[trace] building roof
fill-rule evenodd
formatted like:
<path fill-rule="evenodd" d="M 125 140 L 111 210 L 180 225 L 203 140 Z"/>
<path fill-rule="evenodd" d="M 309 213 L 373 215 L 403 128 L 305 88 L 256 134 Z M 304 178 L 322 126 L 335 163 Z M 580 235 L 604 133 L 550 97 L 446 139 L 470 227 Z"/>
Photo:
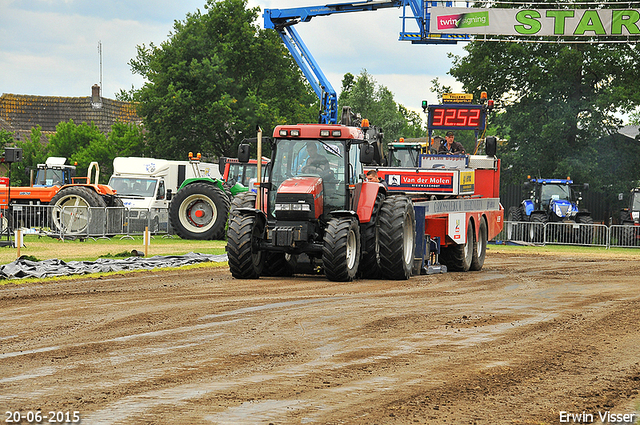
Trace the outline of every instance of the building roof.
<path fill-rule="evenodd" d="M 72 120 L 77 124 L 84 122 L 89 123 L 93 122 L 103 133 L 108 133 L 115 122 L 136 123 L 142 122 L 135 112 L 135 104 L 96 96 L 95 85 L 93 96 L 81 97 L 68 97 L 4 94 L 0 98 L 0 128 L 18 133 L 18 138 L 23 139 L 20 135 L 29 133 L 33 127 L 40 125 L 44 134 L 54 133 L 58 124 Z"/>

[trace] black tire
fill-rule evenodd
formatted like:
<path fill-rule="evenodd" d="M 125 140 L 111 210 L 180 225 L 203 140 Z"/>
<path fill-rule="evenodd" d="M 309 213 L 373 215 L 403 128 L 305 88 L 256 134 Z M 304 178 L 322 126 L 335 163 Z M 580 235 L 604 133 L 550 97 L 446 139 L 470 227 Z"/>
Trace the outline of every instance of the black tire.
<path fill-rule="evenodd" d="M 532 214 L 531 219 L 531 223 L 528 230 L 529 241 L 535 243 L 543 243 L 544 241 L 545 229 L 544 224 L 546 224 L 547 220 L 544 214 Z"/>
<path fill-rule="evenodd" d="M 265 253 L 259 249 L 259 242 L 264 236 L 264 226 L 261 221 L 251 214 L 244 214 L 232 213 L 229 220 L 229 226 L 227 234 L 227 248 L 228 262 L 232 276 L 239 279 L 249 279 L 258 278 L 263 272 Z"/>
<path fill-rule="evenodd" d="M 594 222 L 592 217 L 589 215 L 580 215 L 576 217 L 576 223 L 580 224 L 578 231 L 577 240 L 579 244 L 583 244 L 590 245 L 593 241 L 593 226 Z"/>
<path fill-rule="evenodd" d="M 247 191 L 249 192 L 243 192 L 239 193 L 232 199 L 231 204 L 231 210 L 238 208 L 255 208 L 256 198 L 257 194 L 254 192 Z"/>
<path fill-rule="evenodd" d="M 474 254 L 476 252 L 475 233 L 471 220 L 469 220 L 467 224 L 467 241 L 463 244 L 455 244 L 441 249 L 441 253 L 439 258 L 441 263 L 447 266 L 448 271 L 453 271 L 466 272 L 470 270 Z"/>
<path fill-rule="evenodd" d="M 523 227 L 520 223 L 522 220 L 522 211 L 520 207 L 510 207 L 508 212 L 507 221 L 507 239 L 511 241 L 514 240 L 518 241 L 522 239 L 522 231 Z"/>
<path fill-rule="evenodd" d="M 330 280 L 345 282 L 352 281 L 356 275 L 358 268 L 361 254 L 360 231 L 357 220 L 349 217 L 340 217 L 329 220 L 325 231 L 322 258 L 323 266 L 326 277 Z"/>
<path fill-rule="evenodd" d="M 61 189 L 51 200 L 49 204 L 53 206 L 50 210 L 50 220 L 51 228 L 54 232 L 66 235 L 88 235 L 89 226 L 91 223 L 92 208 L 105 208 L 106 204 L 103 198 L 97 193 L 89 188 L 81 186 L 73 186 Z"/>
<path fill-rule="evenodd" d="M 297 258 L 295 255 L 277 252 L 267 253 L 265 261 L 262 276 L 285 277 L 293 276 L 296 268 Z"/>
<path fill-rule="evenodd" d="M 470 268 L 471 271 L 480 271 L 482 268 L 485 260 L 487 247 L 488 237 L 488 228 L 487 223 L 484 217 L 480 219 L 480 223 L 477 240 L 475 242 L 476 247 L 475 247 Z"/>
<path fill-rule="evenodd" d="M 384 195 L 380 192 L 376 198 L 370 222 L 361 225 L 361 236 L 362 256 L 359 267 L 359 276 L 363 278 L 368 278 L 381 277 L 378 228 L 379 223 L 378 219 L 380 208 L 384 199 Z"/>
<path fill-rule="evenodd" d="M 230 208 L 230 201 L 223 191 L 215 185 L 207 183 L 196 182 L 186 186 L 177 192 L 171 201 L 169 208 L 169 217 L 171 225 L 177 235 L 184 239 L 203 240 L 215 240 L 224 239 L 227 219 Z"/>
<path fill-rule="evenodd" d="M 412 272 L 415 248 L 415 233 L 416 229 L 415 214 L 411 200 L 405 196 L 396 195 L 385 198 L 381 206 L 379 216 L 379 243 L 380 265 L 383 277 L 387 279 L 400 280 L 406 280 L 411 276 Z"/>

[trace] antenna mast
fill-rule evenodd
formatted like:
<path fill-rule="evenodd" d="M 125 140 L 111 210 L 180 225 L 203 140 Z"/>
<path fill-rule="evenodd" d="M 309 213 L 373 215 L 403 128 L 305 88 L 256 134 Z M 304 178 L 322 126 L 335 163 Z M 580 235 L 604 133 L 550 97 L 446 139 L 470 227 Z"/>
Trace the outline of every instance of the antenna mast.
<path fill-rule="evenodd" d="M 102 52 L 102 44 L 100 40 L 98 44 L 99 60 L 99 80 L 100 92 L 100 96 L 102 96 L 102 89 L 103 81 L 102 83 L 103 75 Z"/>

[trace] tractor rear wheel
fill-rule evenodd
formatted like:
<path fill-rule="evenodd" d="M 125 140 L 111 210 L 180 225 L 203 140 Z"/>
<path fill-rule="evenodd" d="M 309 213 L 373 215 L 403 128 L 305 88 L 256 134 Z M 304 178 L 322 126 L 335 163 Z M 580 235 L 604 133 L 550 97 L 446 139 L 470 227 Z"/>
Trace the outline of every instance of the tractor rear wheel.
<path fill-rule="evenodd" d="M 415 248 L 415 233 L 416 229 L 415 214 L 411 200 L 404 196 L 395 195 L 385 198 L 381 206 L 379 216 L 379 243 L 380 265 L 384 278 L 398 280 L 408 280 L 412 273 Z"/>
<path fill-rule="evenodd" d="M 50 209 L 50 220 L 51 228 L 54 232 L 70 236 L 79 236 L 84 235 L 89 236 L 89 225 L 91 221 L 92 213 L 91 208 L 105 208 L 106 204 L 102 197 L 90 188 L 82 186 L 73 186 L 61 189 L 51 200 L 49 204 L 54 206 Z"/>
<path fill-rule="evenodd" d="M 257 278 L 261 275 L 263 270 L 265 257 L 264 252 L 260 250 L 259 245 L 260 240 L 264 237 L 264 224 L 254 214 L 244 214 L 232 213 L 229 220 L 229 226 L 227 234 L 227 249 L 228 262 L 232 276 L 239 279 L 250 279 Z"/>
<path fill-rule="evenodd" d="M 348 217 L 339 217 L 329 220 L 325 231 L 322 255 L 323 268 L 328 279 L 334 281 L 341 281 L 345 282 L 353 280 L 357 272 L 361 253 L 360 233 L 358 224 L 356 219 Z"/>
<path fill-rule="evenodd" d="M 223 239 L 225 235 L 225 228 L 230 207 L 230 200 L 220 188 L 213 184 L 196 182 L 186 186 L 178 191 L 171 201 L 169 208 L 169 216 L 171 225 L 177 235 L 184 239 L 202 240 Z"/>
<path fill-rule="evenodd" d="M 465 272 L 470 270 L 477 247 L 475 239 L 475 233 L 471 219 L 468 220 L 466 231 L 467 236 L 465 244 L 455 244 L 441 249 L 441 253 L 439 259 L 442 264 L 446 265 L 449 271 L 456 271 Z"/>
<path fill-rule="evenodd" d="M 522 239 L 522 225 L 518 222 L 522 222 L 522 211 L 520 207 L 510 207 L 508 212 L 507 221 L 507 239 L 511 241 L 514 240 L 518 241 Z"/>
<path fill-rule="evenodd" d="M 488 228 L 487 223 L 484 217 L 480 219 L 480 224 L 479 228 L 478 237 L 476 241 L 476 248 L 474 251 L 470 268 L 470 270 L 475 271 L 479 271 L 482 269 L 486 255 L 487 246 L 488 240 Z"/>
<path fill-rule="evenodd" d="M 379 222 L 378 218 L 381 205 L 384 199 L 384 195 L 378 193 L 374 206 L 370 221 L 361 225 L 362 251 L 362 258 L 359 267 L 359 275 L 363 278 L 368 278 L 381 277 L 379 247 L 379 241 L 378 228 Z"/>
<path fill-rule="evenodd" d="M 577 239 L 578 243 L 588 245 L 592 243 L 593 239 L 593 223 L 594 225 L 593 218 L 589 215 L 580 215 L 576 217 L 576 221 L 579 225 Z"/>
<path fill-rule="evenodd" d="M 529 241 L 535 243 L 543 243 L 545 234 L 545 225 L 547 220 L 544 214 L 537 213 L 531 215 L 531 222 L 529 225 Z"/>

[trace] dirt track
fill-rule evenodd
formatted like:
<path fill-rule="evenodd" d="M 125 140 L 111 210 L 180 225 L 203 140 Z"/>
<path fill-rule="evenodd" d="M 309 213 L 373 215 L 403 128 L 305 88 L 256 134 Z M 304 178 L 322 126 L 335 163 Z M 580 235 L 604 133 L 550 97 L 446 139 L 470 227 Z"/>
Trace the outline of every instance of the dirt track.
<path fill-rule="evenodd" d="M 0 406 L 6 422 L 9 411 L 79 412 L 82 424 L 280 424 L 289 423 L 354 424 L 561 424 L 561 414 L 591 414 L 597 423 L 600 413 L 637 413 L 640 400 L 640 263 L 637 257 L 520 256 L 490 250 L 482 272 L 415 277 L 401 282 L 362 280 L 346 285 L 312 277 L 242 281 L 231 278 L 227 268 L 204 268 L 187 271 L 149 272 L 56 283 L 0 286 Z"/>

